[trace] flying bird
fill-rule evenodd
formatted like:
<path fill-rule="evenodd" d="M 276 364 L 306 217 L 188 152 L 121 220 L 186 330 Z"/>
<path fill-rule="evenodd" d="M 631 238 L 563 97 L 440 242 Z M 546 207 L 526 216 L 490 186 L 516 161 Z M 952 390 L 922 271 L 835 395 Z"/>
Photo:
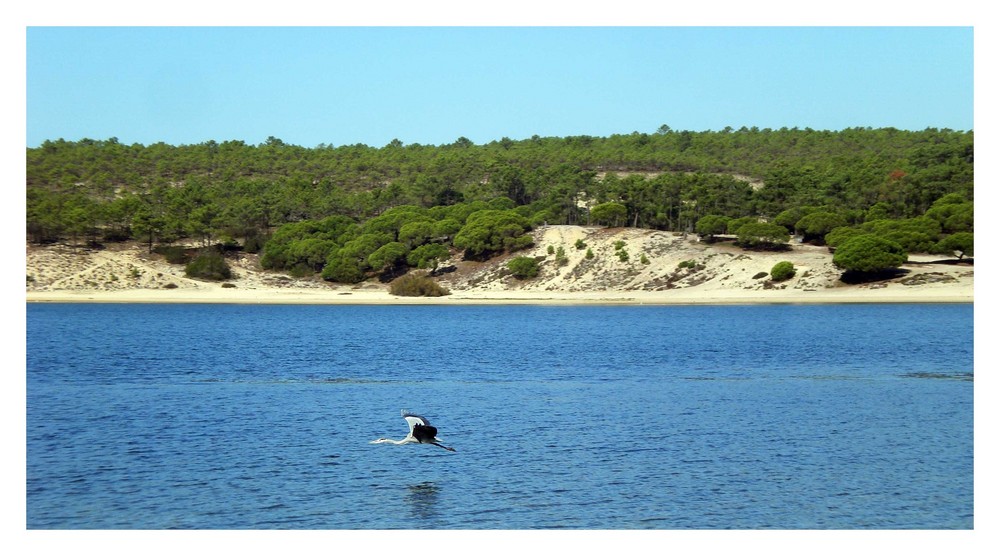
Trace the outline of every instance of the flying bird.
<path fill-rule="evenodd" d="M 407 422 L 409 426 L 409 434 L 401 440 L 395 440 L 387 438 L 379 438 L 370 442 L 373 444 L 388 443 L 397 445 L 401 445 L 413 443 L 432 444 L 455 453 L 456 449 L 440 444 L 440 439 L 436 438 L 437 429 L 431 425 L 425 417 L 413 414 L 406 410 L 402 410 L 401 415 Z"/>

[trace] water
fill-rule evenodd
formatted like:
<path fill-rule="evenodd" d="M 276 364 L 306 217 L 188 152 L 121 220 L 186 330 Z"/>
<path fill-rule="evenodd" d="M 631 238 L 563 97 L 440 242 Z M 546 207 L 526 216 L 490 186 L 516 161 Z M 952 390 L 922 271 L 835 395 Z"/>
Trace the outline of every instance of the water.
<path fill-rule="evenodd" d="M 676 307 L 310 306 L 30 304 L 27 310 L 27 527 L 71 529 L 534 529 L 971 529 L 973 525 L 973 305 L 685 306 Z M 427 415 L 453 453 L 428 445 L 371 445 L 372 438 L 406 436 L 400 408 Z"/>

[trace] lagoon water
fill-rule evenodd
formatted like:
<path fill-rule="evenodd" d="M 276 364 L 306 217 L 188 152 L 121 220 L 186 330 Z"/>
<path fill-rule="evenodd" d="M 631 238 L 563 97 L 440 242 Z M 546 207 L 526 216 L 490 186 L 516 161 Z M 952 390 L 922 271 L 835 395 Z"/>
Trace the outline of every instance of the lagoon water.
<path fill-rule="evenodd" d="M 331 306 L 28 304 L 27 309 L 27 528 L 32 529 L 560 529 L 969 529 L 973 527 L 973 305 L 607 306 Z M 428 416 L 454 454 L 430 445 L 372 445 L 370 439 L 406 436 L 401 408 Z"/>

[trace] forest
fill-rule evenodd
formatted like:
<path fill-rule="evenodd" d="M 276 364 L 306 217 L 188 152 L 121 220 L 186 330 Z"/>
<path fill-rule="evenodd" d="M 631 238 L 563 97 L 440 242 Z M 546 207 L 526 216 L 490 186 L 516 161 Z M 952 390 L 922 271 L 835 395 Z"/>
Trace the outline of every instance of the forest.
<path fill-rule="evenodd" d="M 26 231 L 28 242 L 43 244 L 63 241 L 97 247 L 107 242 L 142 241 L 152 250 L 179 245 L 194 245 L 223 252 L 238 250 L 260 253 L 263 267 L 349 283 L 380 275 L 395 276 L 409 268 L 433 268 L 456 249 L 468 259 L 482 260 L 531 245 L 530 229 L 547 224 L 626 226 L 695 233 L 709 238 L 730 233 L 749 246 L 786 241 L 791 234 L 804 241 L 835 246 L 860 235 L 878 237 L 907 252 L 956 252 L 961 256 L 972 254 L 973 212 L 973 132 L 931 128 L 916 132 L 887 128 L 853 128 L 841 130 L 729 128 L 719 131 L 675 131 L 665 124 L 654 132 L 594 136 L 503 138 L 480 146 L 463 137 L 444 145 L 404 144 L 397 139 L 382 147 L 362 145 L 300 147 L 271 136 L 258 146 L 239 141 L 209 141 L 194 145 L 124 144 L 115 139 L 51 140 L 26 151 Z"/>

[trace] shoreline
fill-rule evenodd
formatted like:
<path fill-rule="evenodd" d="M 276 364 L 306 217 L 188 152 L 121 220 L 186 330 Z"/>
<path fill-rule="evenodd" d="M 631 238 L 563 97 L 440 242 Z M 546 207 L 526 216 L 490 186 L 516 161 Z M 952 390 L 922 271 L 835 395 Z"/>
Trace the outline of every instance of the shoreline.
<path fill-rule="evenodd" d="M 848 288 L 833 288 L 829 291 L 758 291 L 716 290 L 703 292 L 683 291 L 615 291 L 593 292 L 517 291 L 457 292 L 443 297 L 398 297 L 383 291 L 346 292 L 334 290 L 320 291 L 309 289 L 228 290 L 220 288 L 176 291 L 162 290 L 70 291 L 27 292 L 25 303 L 214 304 L 263 305 L 586 305 L 790 305 L 817 304 L 915 304 L 974 303 L 974 294 L 967 289 L 954 287 L 905 289 L 901 286 L 874 289 Z"/>
<path fill-rule="evenodd" d="M 574 226 L 548 226 L 535 230 L 535 245 L 523 254 L 540 261 L 540 275 L 529 280 L 515 280 L 505 266 L 510 254 L 486 262 L 466 261 L 456 254 L 441 266 L 449 269 L 436 280 L 452 293 L 442 297 L 401 297 L 390 294 L 388 285 L 372 279 L 358 284 L 336 284 L 313 277 L 295 277 L 261 268 L 259 255 L 242 253 L 228 259 L 233 274 L 224 284 L 187 277 L 184 267 L 150 254 L 146 246 L 132 242 L 91 249 L 60 245 L 45 247 L 26 245 L 27 278 L 25 303 L 140 303 L 332 305 L 711 305 L 913 303 L 974 303 L 974 266 L 941 261 L 937 255 L 911 255 L 897 276 L 874 282 L 856 284 L 841 282 L 841 271 L 833 265 L 829 248 L 793 243 L 784 251 L 748 251 L 725 243 L 705 243 L 669 232 L 634 229 L 611 229 Z M 780 261 L 793 262 L 797 273 L 791 279 L 778 283 L 768 280 L 769 271 Z M 548 252 L 556 245 L 565 249 L 565 260 L 555 261 Z M 584 241 L 594 256 L 589 257 L 574 245 Z M 622 259 L 618 248 L 634 254 Z"/>

